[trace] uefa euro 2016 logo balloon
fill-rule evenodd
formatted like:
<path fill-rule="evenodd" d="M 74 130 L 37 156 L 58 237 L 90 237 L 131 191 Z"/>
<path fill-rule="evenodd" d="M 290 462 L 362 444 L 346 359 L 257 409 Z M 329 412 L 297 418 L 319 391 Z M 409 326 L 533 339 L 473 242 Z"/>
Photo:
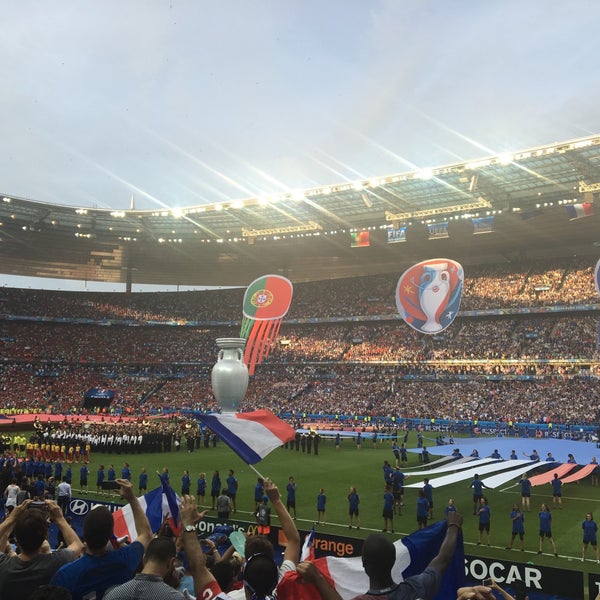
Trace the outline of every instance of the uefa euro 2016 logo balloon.
<path fill-rule="evenodd" d="M 454 320 L 459 310 L 462 294 L 464 275 L 462 266 L 457 262 L 450 259 L 430 259 L 414 265 L 404 272 L 398 282 L 396 290 L 396 303 L 400 315 L 408 325 L 419 332 L 432 335 L 439 333 L 446 329 Z"/>

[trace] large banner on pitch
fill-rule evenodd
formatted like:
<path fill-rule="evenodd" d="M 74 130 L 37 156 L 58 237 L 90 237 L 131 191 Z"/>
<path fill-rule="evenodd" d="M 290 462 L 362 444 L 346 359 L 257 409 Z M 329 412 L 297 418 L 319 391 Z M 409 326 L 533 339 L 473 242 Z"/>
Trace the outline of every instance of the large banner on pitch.
<path fill-rule="evenodd" d="M 481 557 L 465 556 L 465 568 L 468 585 L 477 585 L 489 578 L 493 579 L 510 594 L 515 595 L 516 580 L 523 582 L 528 591 L 529 600 L 582 600 L 584 596 L 584 577 L 582 572 L 561 569 L 528 563 L 527 564 Z"/>

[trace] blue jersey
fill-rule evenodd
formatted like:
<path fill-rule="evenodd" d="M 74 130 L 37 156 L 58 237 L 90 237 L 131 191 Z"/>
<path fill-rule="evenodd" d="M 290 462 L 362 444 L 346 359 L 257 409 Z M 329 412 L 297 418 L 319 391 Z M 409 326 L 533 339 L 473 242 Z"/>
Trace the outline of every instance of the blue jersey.
<path fill-rule="evenodd" d="M 399 471 L 394 471 L 393 476 L 393 489 L 399 490 L 400 489 L 404 486 L 405 475 L 403 472 Z"/>
<path fill-rule="evenodd" d="M 114 481 L 116 478 L 116 474 L 114 468 L 109 468 L 107 472 L 107 477 L 108 481 Z"/>
<path fill-rule="evenodd" d="M 417 500 L 417 518 L 421 517 L 422 518 L 427 518 L 429 511 L 429 503 L 426 497 L 419 497 Z"/>
<path fill-rule="evenodd" d="M 423 486 L 423 491 L 427 500 L 431 505 L 433 498 L 432 499 L 433 492 L 433 486 L 428 483 Z"/>
<path fill-rule="evenodd" d="M 451 513 L 456 512 L 457 512 L 456 506 L 454 505 L 447 505 L 445 509 L 445 516 L 446 516 Z"/>
<path fill-rule="evenodd" d="M 129 467 L 126 466 L 121 469 L 121 477 L 122 479 L 131 480 L 131 471 Z"/>
<path fill-rule="evenodd" d="M 140 473 L 139 478 L 139 488 L 144 489 L 148 488 L 147 487 L 148 478 L 148 474 L 146 473 Z"/>
<path fill-rule="evenodd" d="M 528 478 L 519 480 L 519 484 L 521 488 L 521 494 L 523 495 L 532 493 L 531 492 L 531 484 L 530 480 Z"/>
<path fill-rule="evenodd" d="M 261 502 L 263 498 L 264 494 L 264 486 L 260 483 L 257 482 L 254 489 L 254 498 L 255 502 Z"/>
<path fill-rule="evenodd" d="M 325 511 L 326 501 L 326 495 L 323 493 L 321 493 L 317 495 L 317 510 L 320 511 Z"/>
<path fill-rule="evenodd" d="M 384 494 L 384 502 L 383 511 L 386 512 L 391 512 L 393 511 L 394 501 L 394 497 L 392 493 L 391 492 L 387 492 L 385 493 Z"/>
<path fill-rule="evenodd" d="M 359 501 L 359 497 L 358 493 L 352 493 L 348 495 L 349 507 L 350 510 L 358 510 L 360 499 Z"/>
<path fill-rule="evenodd" d="M 524 533 L 524 517 L 521 511 L 517 510 L 513 510 L 510 514 L 510 517 L 512 521 L 512 532 L 515 534 Z"/>
<path fill-rule="evenodd" d="M 184 474 L 181 479 L 182 483 L 182 493 L 187 494 L 185 493 L 189 494 L 191 482 L 191 478 L 190 478 L 189 474 Z"/>
<path fill-rule="evenodd" d="M 596 544 L 598 527 L 595 521 L 585 519 L 582 524 L 583 533 L 583 537 L 584 543 L 591 543 Z"/>
<path fill-rule="evenodd" d="M 539 516 L 540 532 L 551 532 L 551 522 L 552 516 L 549 511 L 540 511 Z"/>
<path fill-rule="evenodd" d="M 288 483 L 286 488 L 287 492 L 287 502 L 295 502 L 296 498 L 296 484 L 294 483 Z"/>
<path fill-rule="evenodd" d="M 97 484 L 99 485 L 104 481 L 105 475 L 104 471 L 103 469 L 99 469 L 97 472 Z"/>
<path fill-rule="evenodd" d="M 482 481 L 479 479 L 474 479 L 471 484 L 471 486 L 473 489 L 473 495 L 476 496 L 483 496 L 483 489 L 484 485 Z"/>
<path fill-rule="evenodd" d="M 561 494 L 562 482 L 560 479 L 556 478 L 551 481 L 551 483 L 554 497 L 555 496 L 560 496 Z"/>
<path fill-rule="evenodd" d="M 482 525 L 489 524 L 491 520 L 491 513 L 490 509 L 488 505 L 484 505 L 479 508 L 479 523 Z"/>
<path fill-rule="evenodd" d="M 231 496 L 235 495 L 237 492 L 238 486 L 238 482 L 236 478 L 232 475 L 228 476 L 226 481 L 227 485 L 227 493 Z"/>
<path fill-rule="evenodd" d="M 206 487 L 207 483 L 205 478 L 202 477 L 197 480 L 197 495 L 200 496 L 204 496 L 206 492 Z"/>

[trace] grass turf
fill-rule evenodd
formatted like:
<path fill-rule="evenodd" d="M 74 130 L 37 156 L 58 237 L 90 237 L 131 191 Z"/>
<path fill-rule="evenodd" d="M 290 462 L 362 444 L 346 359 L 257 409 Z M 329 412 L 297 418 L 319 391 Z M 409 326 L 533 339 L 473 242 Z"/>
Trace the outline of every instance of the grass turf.
<path fill-rule="evenodd" d="M 318 531 L 354 537 L 364 537 L 374 531 L 381 531 L 384 484 L 382 466 L 385 459 L 394 465 L 390 441 L 378 442 L 374 448 L 371 440 L 365 440 L 360 451 L 351 439 L 343 440 L 339 451 L 334 448 L 333 440 L 322 439 L 318 456 L 281 448 L 276 450 L 255 466 L 261 474 L 272 479 L 279 487 L 285 502 L 285 489 L 289 476 L 293 476 L 297 484 L 297 524 L 299 529 L 308 531 L 316 520 L 316 498 L 321 486 L 327 495 L 326 525 L 317 525 Z M 579 484 L 563 485 L 563 510 L 553 509 L 551 485 L 532 488 L 531 512 L 525 514 L 525 552 L 521 552 L 518 537 L 511 551 L 505 549 L 511 538 L 510 511 L 514 502 L 520 503 L 520 491 L 516 479 L 496 490 L 485 490 L 491 510 L 491 547 L 476 544 L 478 537 L 478 519 L 473 514 L 472 491 L 468 480 L 434 490 L 435 520 L 444 518 L 444 509 L 449 498 L 454 498 L 457 508 L 464 516 L 465 553 L 469 554 L 567 568 L 587 570 L 600 568 L 590 560 L 594 558 L 593 549 L 589 546 L 585 565 L 581 563 L 582 523 L 587 511 L 596 512 L 600 522 L 600 487 L 592 487 L 588 477 Z M 166 453 L 124 455 L 93 453 L 89 466 L 89 497 L 107 500 L 109 496 L 96 494 L 96 471 L 99 465 L 114 463 L 118 476 L 124 460 L 130 463 L 132 474 L 132 481 L 137 491 L 139 470 L 144 466 L 149 474 L 148 490 L 159 484 L 157 472 L 168 466 L 172 487 L 180 494 L 183 470 L 188 469 L 192 478 L 191 490 L 194 494 L 199 472 L 206 472 L 208 485 L 214 469 L 219 470 L 223 484 L 231 467 L 239 481 L 236 519 L 253 521 L 254 491 L 257 474 L 224 444 L 220 442 L 216 448 L 202 449 L 189 453 L 183 448 Z M 416 489 L 405 489 L 403 516 L 395 516 L 393 537 L 407 535 L 416 529 Z M 552 509 L 552 528 L 559 558 L 554 558 L 549 542 L 545 542 L 543 555 L 537 555 L 539 544 L 537 515 L 542 502 L 547 503 Z M 361 529 L 348 530 L 348 507 L 347 496 L 350 486 L 356 486 L 360 497 Z M 73 496 L 79 496 L 79 465 L 73 464 Z M 418 455 L 409 453 L 408 467 L 419 466 Z M 210 508 L 210 490 L 205 500 Z"/>

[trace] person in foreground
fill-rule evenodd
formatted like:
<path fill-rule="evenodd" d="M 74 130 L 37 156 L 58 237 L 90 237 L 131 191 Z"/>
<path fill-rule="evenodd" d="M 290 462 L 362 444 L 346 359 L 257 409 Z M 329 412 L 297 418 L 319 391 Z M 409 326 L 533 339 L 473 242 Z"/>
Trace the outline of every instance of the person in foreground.
<path fill-rule="evenodd" d="M 0 548 L 7 548 L 8 537 L 13 532 L 21 552 L 17 555 L 0 553 L 0 598 L 28 599 L 38 586 L 48 584 L 54 572 L 61 567 L 76 560 L 84 548 L 76 533 L 69 525 L 57 503 L 51 500 L 47 500 L 37 503 L 42 509 L 32 508 L 32 500 L 25 500 L 22 504 L 16 507 L 0 525 Z M 48 541 L 49 518 L 55 522 L 63 536 L 66 548 L 51 553 Z"/>
<path fill-rule="evenodd" d="M 86 544 L 85 553 L 82 557 L 58 570 L 51 579 L 51 584 L 65 587 L 71 591 L 73 600 L 100 600 L 108 588 L 127 582 L 132 579 L 148 545 L 154 536 L 144 510 L 136 497 L 131 482 L 125 479 L 116 479 L 120 486 L 119 494 L 130 504 L 138 537 L 130 544 L 113 551 L 109 551 L 109 544 L 113 534 L 114 523 L 112 513 L 104 506 L 96 506 L 86 515 L 83 526 L 83 533 Z"/>
<path fill-rule="evenodd" d="M 185 600 L 185 596 L 165 582 L 172 577 L 175 566 L 176 554 L 176 548 L 174 540 L 168 537 L 156 537 L 151 541 L 146 550 L 143 560 L 143 569 L 134 578 L 127 582 L 112 588 L 104 595 L 104 600 L 129 600 L 135 598 L 152 598 L 156 600 Z"/>
<path fill-rule="evenodd" d="M 433 598 L 437 593 L 440 587 L 442 576 L 450 564 L 457 544 L 458 534 L 463 522 L 463 518 L 458 512 L 451 512 L 446 516 L 447 530 L 438 554 L 429 564 L 423 573 L 409 577 L 401 583 L 394 583 L 391 574 L 396 558 L 396 550 L 394 545 L 388 537 L 379 533 L 369 535 L 364 542 L 362 553 L 362 560 L 364 569 L 369 578 L 370 589 L 364 594 L 357 595 L 353 600 L 428 600 Z"/>

